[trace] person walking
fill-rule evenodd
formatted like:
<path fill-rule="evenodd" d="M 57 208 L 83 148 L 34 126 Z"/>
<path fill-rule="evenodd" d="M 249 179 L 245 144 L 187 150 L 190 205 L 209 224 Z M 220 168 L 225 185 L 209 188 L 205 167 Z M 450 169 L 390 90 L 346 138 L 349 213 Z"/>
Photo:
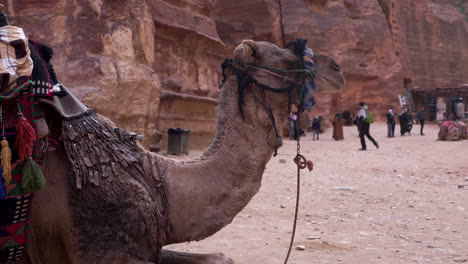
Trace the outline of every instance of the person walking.
<path fill-rule="evenodd" d="M 389 109 L 387 115 L 386 114 L 387 120 L 387 131 L 388 129 L 387 137 L 394 137 L 395 123 L 395 116 L 392 109 Z"/>
<path fill-rule="evenodd" d="M 340 114 L 336 114 L 335 117 L 335 118 L 332 123 L 333 125 L 333 139 L 335 139 L 337 141 L 342 140 L 344 139 L 343 132 L 343 122 L 340 116 Z"/>
<path fill-rule="evenodd" d="M 420 135 L 424 135 L 423 130 L 426 117 L 426 115 L 424 107 L 418 112 L 417 117 L 420 124 Z"/>
<path fill-rule="evenodd" d="M 314 116 L 312 123 L 312 130 L 313 140 L 315 141 L 316 139 L 319 140 L 320 126 L 320 122 L 319 118 L 315 117 Z"/>
<path fill-rule="evenodd" d="M 409 118 L 407 113 L 405 109 L 404 109 L 402 113 L 399 116 L 400 130 L 401 136 L 404 136 L 405 133 L 409 133 L 410 131 L 408 124 L 409 124 Z"/>
<path fill-rule="evenodd" d="M 360 110 L 358 114 L 358 121 L 359 133 L 361 144 L 361 149 L 358 150 L 367 150 L 366 146 L 365 137 L 364 139 L 365 136 L 374 144 L 377 149 L 379 148 L 379 144 L 377 142 L 370 134 L 370 123 L 372 123 L 373 122 L 371 114 L 368 109 L 368 106 L 363 102 L 359 102 Z"/>

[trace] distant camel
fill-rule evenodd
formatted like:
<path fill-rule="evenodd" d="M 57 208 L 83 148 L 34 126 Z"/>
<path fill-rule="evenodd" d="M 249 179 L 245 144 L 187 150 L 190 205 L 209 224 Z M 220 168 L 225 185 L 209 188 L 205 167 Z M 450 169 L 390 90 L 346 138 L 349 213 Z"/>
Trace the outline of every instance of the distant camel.
<path fill-rule="evenodd" d="M 440 125 L 438 136 L 438 140 L 447 141 L 456 141 L 460 140 L 467 139 L 467 128 L 466 124 L 460 121 L 446 121 L 441 124 Z"/>

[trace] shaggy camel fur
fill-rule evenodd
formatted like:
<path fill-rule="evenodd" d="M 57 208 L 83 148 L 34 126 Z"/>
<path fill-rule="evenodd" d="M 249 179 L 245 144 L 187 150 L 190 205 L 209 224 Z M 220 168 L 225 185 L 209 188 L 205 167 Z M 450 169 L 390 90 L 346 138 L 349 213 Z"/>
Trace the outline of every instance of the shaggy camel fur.
<path fill-rule="evenodd" d="M 152 204 L 152 192 L 156 191 L 158 187 L 142 185 L 140 179 L 130 178 L 123 179 L 116 175 L 96 186 L 88 185 L 77 191 L 67 168 L 68 160 L 63 146 L 54 151 L 48 152 L 44 164 L 44 170 L 47 180 L 47 187 L 37 194 L 33 203 L 33 230 L 29 255 L 33 264 L 151 264 L 155 263 L 172 264 L 226 264 L 234 262 L 221 254 L 203 254 L 181 253 L 165 250 L 158 256 L 158 243 L 165 245 L 203 239 L 212 235 L 231 222 L 259 190 L 265 166 L 272 156 L 276 136 L 268 115 L 257 100 L 258 88 L 252 87 L 246 90 L 244 97 L 244 120 L 239 116 L 237 80 L 235 75 L 229 75 L 221 89 L 216 136 L 210 147 L 200 157 L 186 161 L 179 161 L 148 152 L 139 146 L 138 151 L 150 158 L 144 160 L 143 170 L 156 165 L 161 169 L 169 205 L 170 230 L 156 230 L 158 225 L 154 220 L 155 208 Z M 289 50 L 280 48 L 270 43 L 246 40 L 235 49 L 234 57 L 259 64 L 289 69 L 297 67 L 298 58 Z M 271 105 L 278 127 L 282 127 L 288 116 L 288 94 L 266 92 L 266 97 Z M 260 82 L 269 86 L 281 88 L 285 86 L 282 80 L 265 72 L 251 69 L 250 73 Z M 47 118 L 52 134 L 60 121 L 56 114 L 48 114 Z M 157 231 L 166 233 L 165 241 L 155 241 Z M 109 120 L 99 116 L 102 121 L 112 126 Z M 82 199 L 79 203 L 74 200 L 78 198 Z"/>

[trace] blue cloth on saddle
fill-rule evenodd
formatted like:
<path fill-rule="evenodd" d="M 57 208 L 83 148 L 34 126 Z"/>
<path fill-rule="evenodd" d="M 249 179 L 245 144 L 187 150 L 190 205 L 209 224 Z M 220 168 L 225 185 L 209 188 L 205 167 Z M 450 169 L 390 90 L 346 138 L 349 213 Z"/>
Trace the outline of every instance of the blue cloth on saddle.
<path fill-rule="evenodd" d="M 304 85 L 304 107 L 306 111 L 310 111 L 316 103 L 314 95 L 316 89 L 315 80 L 314 76 L 308 76 L 305 78 Z M 304 65 L 306 70 L 308 70 L 313 73 L 315 72 L 314 69 L 314 54 L 311 48 L 306 47 L 303 54 Z"/>

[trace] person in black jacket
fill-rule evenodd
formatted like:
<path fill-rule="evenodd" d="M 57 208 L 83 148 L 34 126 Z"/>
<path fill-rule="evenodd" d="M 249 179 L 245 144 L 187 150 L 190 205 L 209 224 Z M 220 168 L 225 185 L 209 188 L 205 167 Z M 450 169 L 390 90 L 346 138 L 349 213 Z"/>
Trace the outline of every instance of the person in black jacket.
<path fill-rule="evenodd" d="M 407 112 L 408 122 L 408 130 L 409 128 L 408 134 L 411 135 L 411 133 L 413 126 L 413 116 L 411 112 L 407 111 L 406 114 Z"/>
<path fill-rule="evenodd" d="M 420 128 L 420 135 L 424 135 L 423 131 L 426 115 L 424 107 L 423 109 L 422 107 L 421 111 L 419 111 L 417 115 L 418 119 L 419 122 L 421 127 Z"/>
<path fill-rule="evenodd" d="M 367 115 L 368 107 L 364 102 L 360 102 L 362 103 L 359 103 L 360 109 L 357 120 L 358 124 L 359 133 L 361 144 L 361 149 L 358 150 L 366 150 L 366 147 L 365 136 L 374 144 L 377 149 L 379 148 L 379 144 L 377 142 L 370 134 L 370 124 L 367 120 Z"/>
<path fill-rule="evenodd" d="M 315 141 L 316 139 L 319 140 L 319 136 L 321 127 L 320 123 L 320 119 L 316 117 L 314 117 L 312 123 L 312 130 L 313 140 Z"/>
<path fill-rule="evenodd" d="M 387 131 L 388 129 L 387 137 L 394 137 L 395 123 L 395 116 L 392 109 L 389 109 L 389 110 L 386 116 L 387 118 Z"/>
<path fill-rule="evenodd" d="M 404 136 L 405 133 L 410 133 L 410 130 L 408 125 L 409 123 L 409 117 L 406 111 L 407 110 L 403 110 L 399 117 L 400 126 L 400 130 L 401 136 Z"/>

